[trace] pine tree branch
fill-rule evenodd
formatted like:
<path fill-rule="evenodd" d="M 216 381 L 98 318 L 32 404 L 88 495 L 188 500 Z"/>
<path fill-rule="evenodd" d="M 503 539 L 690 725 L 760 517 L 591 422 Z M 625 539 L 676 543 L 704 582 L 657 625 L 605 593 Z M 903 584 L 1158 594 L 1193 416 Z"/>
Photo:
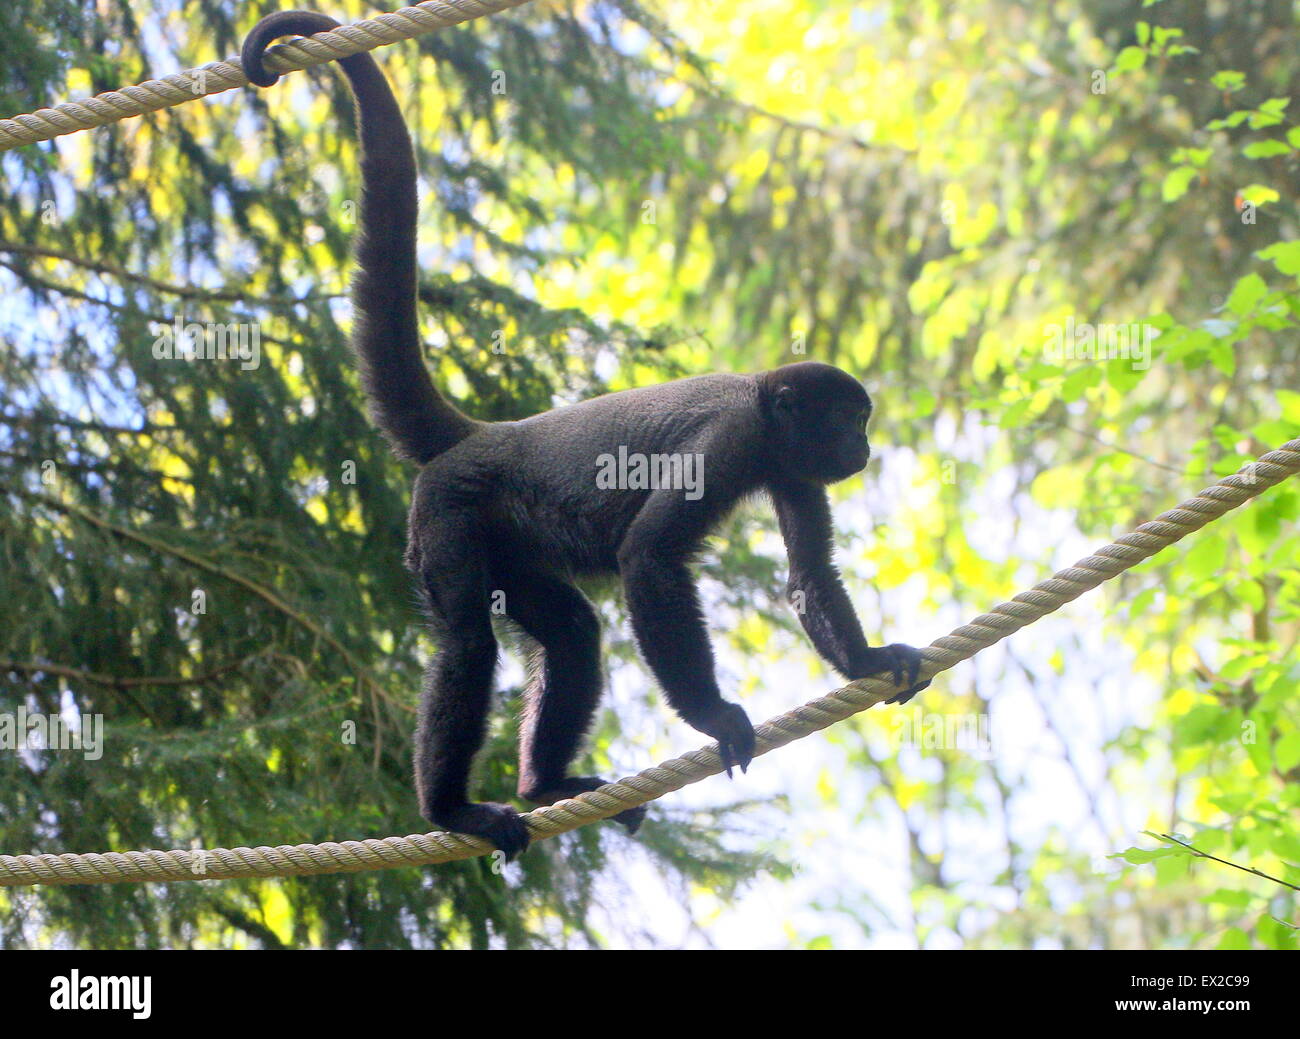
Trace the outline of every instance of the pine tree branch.
<path fill-rule="evenodd" d="M 120 266 L 65 252 L 0 239 L 0 252 L 58 260 L 101 274 L 105 274 L 124 282 L 137 284 L 157 292 L 179 296 L 183 298 L 224 302 L 253 302 L 268 306 L 289 307 L 333 296 L 310 293 L 300 297 L 253 297 L 245 290 L 208 289 L 167 282 L 136 273 Z M 6 264 L 12 271 L 14 266 Z"/>
<path fill-rule="evenodd" d="M 322 626 L 293 607 L 264 585 L 188 550 L 172 545 L 104 519 L 87 510 L 40 493 L 14 488 L 12 493 L 67 515 L 73 516 L 101 530 L 145 546 L 157 552 L 177 558 L 202 571 L 216 575 L 239 585 L 305 629 L 336 651 L 353 670 L 359 681 L 370 689 L 372 696 L 379 696 L 392 705 L 409 712 L 413 710 L 411 706 L 395 699 L 386 691 L 377 678 L 352 652 Z"/>
<path fill-rule="evenodd" d="M 32 661 L 21 661 L 0 659 L 0 671 L 29 675 L 40 673 L 75 679 L 100 685 L 123 688 L 203 684 L 214 678 L 238 668 L 262 655 L 257 653 L 193 676 L 174 675 L 160 676 L 118 676 L 84 670 L 65 665 Z"/>

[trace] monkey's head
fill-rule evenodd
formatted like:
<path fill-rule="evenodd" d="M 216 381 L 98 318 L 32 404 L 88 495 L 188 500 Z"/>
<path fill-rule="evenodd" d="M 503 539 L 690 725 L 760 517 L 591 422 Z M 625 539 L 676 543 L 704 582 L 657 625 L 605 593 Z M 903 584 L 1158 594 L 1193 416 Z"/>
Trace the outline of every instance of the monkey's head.
<path fill-rule="evenodd" d="M 773 464 L 786 475 L 823 484 L 838 482 L 863 470 L 871 454 L 865 430 L 873 405 L 862 384 L 841 369 L 819 362 L 798 362 L 760 375 L 760 398 L 770 433 Z"/>

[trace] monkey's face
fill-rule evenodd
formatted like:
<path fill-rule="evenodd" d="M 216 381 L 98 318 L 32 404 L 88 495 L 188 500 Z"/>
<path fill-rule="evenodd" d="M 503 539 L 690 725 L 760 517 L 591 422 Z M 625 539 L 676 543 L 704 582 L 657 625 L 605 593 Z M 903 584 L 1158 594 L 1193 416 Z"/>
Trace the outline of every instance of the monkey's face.
<path fill-rule="evenodd" d="M 772 374 L 796 376 L 782 379 L 772 398 L 771 412 L 776 436 L 775 463 L 780 470 L 797 478 L 827 484 L 845 479 L 863 470 L 871 455 L 865 428 L 872 410 L 870 398 L 858 383 L 845 373 L 829 366 L 818 365 L 815 370 L 791 371 L 804 366 L 792 366 Z"/>
<path fill-rule="evenodd" d="M 862 471 L 871 457 L 866 428 L 871 411 L 870 405 L 857 405 L 841 402 L 827 406 L 820 412 L 805 416 L 795 436 L 800 467 L 805 477 L 826 483 L 838 482 Z"/>

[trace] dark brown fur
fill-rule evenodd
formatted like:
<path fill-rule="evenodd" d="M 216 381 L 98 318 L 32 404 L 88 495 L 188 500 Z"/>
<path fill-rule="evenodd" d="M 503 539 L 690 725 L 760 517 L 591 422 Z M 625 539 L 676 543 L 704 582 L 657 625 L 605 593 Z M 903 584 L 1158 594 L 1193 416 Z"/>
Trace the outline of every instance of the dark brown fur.
<path fill-rule="evenodd" d="M 754 751 L 753 728 L 741 707 L 721 699 L 707 629 L 688 564 L 704 538 L 741 498 L 762 491 L 772 498 L 791 560 L 789 592 L 805 602 L 800 618 L 818 652 L 848 679 L 890 671 L 907 699 L 929 683 L 916 683 L 921 656 L 909 646 L 869 647 L 831 558 L 832 528 L 825 486 L 861 472 L 870 456 L 865 430 L 872 403 L 857 380 L 833 366 L 807 361 L 757 375 L 708 375 L 604 396 L 515 422 L 485 423 L 465 417 L 437 392 L 422 361 L 416 309 L 416 168 L 409 135 L 388 83 L 369 54 L 341 60 L 356 97 L 361 133 L 363 192 L 353 294 L 357 326 L 353 338 L 374 420 L 401 456 L 421 463 L 411 508 L 406 562 L 418 579 L 441 648 L 427 675 L 416 736 L 415 771 L 421 812 L 431 823 L 485 837 L 512 856 L 527 847 L 528 831 L 512 806 L 468 800 L 470 765 L 484 738 L 498 649 L 491 622 L 491 596 L 503 592 L 506 614 L 539 645 L 527 691 L 518 787 L 522 798 L 542 805 L 599 786 L 602 779 L 568 774 L 598 705 L 601 681 L 598 615 L 572 581 L 583 574 L 615 573 L 621 577 L 637 644 L 674 709 L 691 726 L 717 740 L 724 764 L 746 769 Z M 617 456 L 621 448 L 631 454 L 702 458 L 702 483 L 695 498 L 682 488 L 610 489 L 596 483 L 602 456 Z M 251 82 L 265 86 L 277 79 L 262 68 L 261 56 L 272 39 L 334 28 L 334 20 L 310 12 L 285 12 L 263 19 L 246 40 L 241 59 Z M 645 811 L 640 807 L 618 817 L 634 831 Z"/>

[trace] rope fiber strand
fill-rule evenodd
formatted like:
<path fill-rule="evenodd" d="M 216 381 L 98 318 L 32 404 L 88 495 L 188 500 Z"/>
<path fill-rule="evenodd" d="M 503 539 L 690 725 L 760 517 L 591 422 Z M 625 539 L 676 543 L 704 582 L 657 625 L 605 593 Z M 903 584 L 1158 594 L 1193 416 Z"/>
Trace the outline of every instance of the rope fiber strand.
<path fill-rule="evenodd" d="M 444 831 L 424 834 L 315 845 L 88 854 L 0 856 L 0 887 L 46 884 L 155 882 L 328 874 L 436 864 L 484 855 L 495 849 L 487 841 Z M 939 639 L 923 650 L 922 678 L 934 677 L 1131 567 L 1300 471 L 1300 439 L 1294 439 L 1076 563 Z M 714 744 L 595 790 L 528 813 L 523 817 L 534 840 L 557 835 L 655 799 L 723 770 Z M 891 682 L 875 676 L 852 683 L 757 726 L 756 757 L 874 706 L 899 692 Z"/>
<path fill-rule="evenodd" d="M 249 84 L 237 58 L 231 58 L 77 101 L 72 101 L 0 121 L 0 152 L 171 107 Z M 279 73 L 304 69 L 519 6 L 531 0 L 428 0 L 419 4 L 267 49 L 264 64 L 268 70 Z"/>

